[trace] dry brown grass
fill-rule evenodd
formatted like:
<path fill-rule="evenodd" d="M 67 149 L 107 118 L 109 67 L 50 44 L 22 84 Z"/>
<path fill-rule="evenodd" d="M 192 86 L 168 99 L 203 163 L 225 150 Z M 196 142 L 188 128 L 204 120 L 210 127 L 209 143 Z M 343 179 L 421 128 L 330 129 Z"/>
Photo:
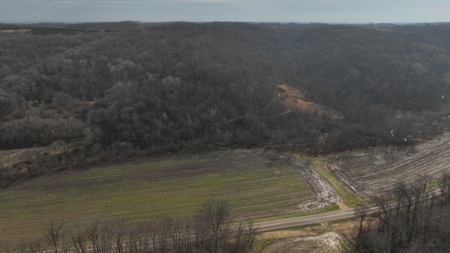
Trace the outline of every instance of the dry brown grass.
<path fill-rule="evenodd" d="M 318 252 L 322 253 L 329 252 L 336 252 L 336 249 L 327 245 L 326 241 L 331 239 L 324 235 L 330 232 L 334 232 L 341 236 L 339 240 L 345 240 L 354 243 L 356 238 L 359 226 L 359 222 L 356 218 L 355 219 L 347 220 L 330 223 L 324 223 L 319 225 L 315 225 L 303 227 L 285 229 L 276 231 L 264 232 L 257 236 L 255 243 L 255 252 L 263 253 L 302 252 Z M 339 243 L 338 241 L 334 241 L 334 243 Z"/>

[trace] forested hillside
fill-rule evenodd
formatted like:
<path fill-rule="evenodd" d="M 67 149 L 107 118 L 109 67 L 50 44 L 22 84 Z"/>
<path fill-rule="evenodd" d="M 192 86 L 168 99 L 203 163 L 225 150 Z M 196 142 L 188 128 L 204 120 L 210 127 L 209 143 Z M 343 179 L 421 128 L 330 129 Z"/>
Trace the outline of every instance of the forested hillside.
<path fill-rule="evenodd" d="M 52 168 L 68 167 L 108 160 L 115 157 L 157 154 L 187 150 L 198 150 L 222 147 L 261 147 L 319 153 L 380 145 L 412 145 L 417 140 L 430 138 L 445 129 L 450 82 L 450 48 L 448 44 L 449 25 L 405 26 L 382 28 L 322 25 L 221 23 L 193 24 L 189 23 L 148 24 L 129 22 L 114 23 L 58 24 L 23 25 L 0 25 L 0 95 L 0 149 L 24 148 L 51 145 L 61 151 L 40 156 L 26 163 L 26 173 L 17 173 L 24 165 L 15 165 L 3 170 L 2 181 L 6 182 L 22 176 L 37 174 Z M 287 108 L 284 102 L 276 96 L 276 88 L 280 83 L 302 92 L 307 100 L 340 113 L 342 117 L 320 112 Z M 27 105 L 31 99 L 41 102 L 36 106 Z"/>

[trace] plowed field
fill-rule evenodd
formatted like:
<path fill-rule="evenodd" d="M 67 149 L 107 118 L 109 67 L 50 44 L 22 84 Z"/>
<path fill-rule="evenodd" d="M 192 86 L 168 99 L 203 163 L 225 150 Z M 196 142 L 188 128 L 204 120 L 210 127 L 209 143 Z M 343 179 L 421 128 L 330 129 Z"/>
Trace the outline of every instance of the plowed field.
<path fill-rule="evenodd" d="M 450 133 L 446 133 L 428 142 L 415 147 L 401 150 L 386 148 L 381 148 L 344 155 L 329 157 L 329 169 L 339 177 L 348 187 L 361 196 L 370 198 L 371 196 L 383 194 L 393 189 L 396 183 L 400 181 L 412 182 L 420 176 L 425 175 L 432 176 L 436 181 L 443 172 L 450 172 Z"/>

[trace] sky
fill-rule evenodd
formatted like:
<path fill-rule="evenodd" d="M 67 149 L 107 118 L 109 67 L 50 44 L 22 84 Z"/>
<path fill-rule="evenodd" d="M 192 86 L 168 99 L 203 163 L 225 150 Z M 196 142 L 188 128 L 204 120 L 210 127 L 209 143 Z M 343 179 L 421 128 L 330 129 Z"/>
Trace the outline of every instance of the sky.
<path fill-rule="evenodd" d="M 183 21 L 196 22 L 227 21 L 258 22 L 301 22 L 340 23 L 415 23 L 450 22 L 450 0 L 444 0 L 308 0 L 0 0 L 0 22 L 84 22 L 123 21 L 127 20 L 147 22 Z"/>

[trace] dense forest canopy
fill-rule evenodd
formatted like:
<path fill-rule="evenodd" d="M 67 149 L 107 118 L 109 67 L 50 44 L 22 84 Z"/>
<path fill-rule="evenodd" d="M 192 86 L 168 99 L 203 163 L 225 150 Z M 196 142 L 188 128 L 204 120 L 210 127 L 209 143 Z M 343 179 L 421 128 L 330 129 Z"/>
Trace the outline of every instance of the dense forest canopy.
<path fill-rule="evenodd" d="M 16 25 L 0 24 L 0 149 L 35 147 L 58 143 L 73 144 L 65 158 L 58 157 L 60 162 L 40 161 L 50 167 L 108 153 L 108 157 L 140 153 L 150 154 L 189 149 L 195 150 L 216 147 L 260 147 L 292 149 L 314 153 L 335 151 L 380 145 L 409 145 L 420 139 L 430 138 L 443 130 L 442 119 L 446 117 L 450 83 L 449 24 L 418 26 L 360 26 L 312 24 L 182 23 L 149 24 L 134 22 L 113 23 L 53 24 Z M 340 113 L 341 117 L 318 111 L 287 108 L 285 102 L 276 96 L 278 84 L 286 84 L 302 93 L 305 100 Z M 30 99 L 42 102 L 37 106 L 26 105 Z"/>

